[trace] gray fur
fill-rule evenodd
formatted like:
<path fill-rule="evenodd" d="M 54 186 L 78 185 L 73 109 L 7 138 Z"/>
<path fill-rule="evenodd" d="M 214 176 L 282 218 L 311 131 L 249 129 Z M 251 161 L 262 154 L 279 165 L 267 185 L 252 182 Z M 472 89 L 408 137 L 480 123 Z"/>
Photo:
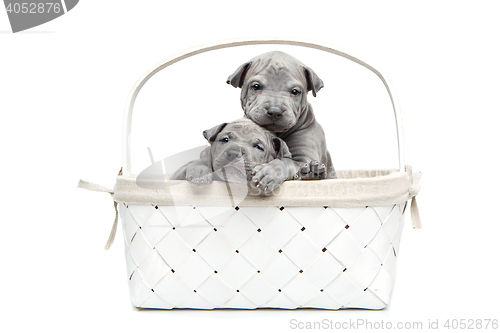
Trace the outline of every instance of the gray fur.
<path fill-rule="evenodd" d="M 177 180 L 187 180 L 193 184 L 202 185 L 208 184 L 215 180 L 224 180 L 236 182 L 249 182 L 252 178 L 252 172 L 255 167 L 282 158 L 286 159 L 292 157 L 284 140 L 277 137 L 271 132 L 259 126 L 250 120 L 243 118 L 229 123 L 223 123 L 203 132 L 204 136 L 210 144 L 210 148 L 202 152 L 199 160 L 189 162 L 174 173 L 170 178 Z M 270 190 L 263 185 L 257 186 L 267 194 Z M 222 172 L 224 168 L 226 175 Z"/>
<path fill-rule="evenodd" d="M 272 51 L 258 56 L 243 64 L 228 78 L 227 83 L 241 89 L 240 101 L 246 117 L 273 132 L 285 141 L 293 157 L 281 159 L 279 163 L 275 161 L 256 167 L 255 183 L 270 182 L 276 186 L 289 179 L 314 179 L 337 178 L 326 144 L 324 132 L 320 124 L 316 121 L 312 107 L 307 100 L 307 94 L 310 90 L 314 96 L 323 87 L 323 83 L 313 70 L 288 54 L 277 51 Z"/>

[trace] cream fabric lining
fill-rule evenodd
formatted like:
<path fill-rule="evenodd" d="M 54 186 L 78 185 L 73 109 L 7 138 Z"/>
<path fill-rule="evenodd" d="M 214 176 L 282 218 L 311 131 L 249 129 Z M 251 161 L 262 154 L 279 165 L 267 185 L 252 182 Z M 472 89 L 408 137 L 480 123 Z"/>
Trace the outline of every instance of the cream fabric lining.
<path fill-rule="evenodd" d="M 134 176 L 118 176 L 114 190 L 113 199 L 118 202 L 132 204 L 175 205 L 210 206 L 224 206 L 228 205 L 251 206 L 315 206 L 350 207 L 391 205 L 408 201 L 418 193 L 419 187 L 420 172 L 412 172 L 411 167 L 407 167 L 406 173 L 395 170 L 354 170 L 338 171 L 339 179 L 333 179 L 314 181 L 288 181 L 284 183 L 269 197 L 252 195 L 252 190 L 243 185 L 239 185 L 216 181 L 207 186 L 195 186 L 185 181 L 178 181 L 160 180 L 165 185 L 158 189 L 148 189 L 140 187 L 136 184 Z"/>
<path fill-rule="evenodd" d="M 314 181 L 288 181 L 282 184 L 278 191 L 267 197 L 249 195 L 247 186 L 230 185 L 225 182 L 215 182 L 207 186 L 194 186 L 185 181 L 166 181 L 162 179 L 160 183 L 165 186 L 159 189 L 147 189 L 140 187 L 136 184 L 134 176 L 122 176 L 120 171 L 114 191 L 108 189 L 100 185 L 80 180 L 78 187 L 89 190 L 110 193 L 114 201 L 115 219 L 105 249 L 110 249 L 116 234 L 118 218 L 117 203 L 156 205 L 224 206 L 320 206 L 343 207 L 378 206 L 399 204 L 411 200 L 411 214 L 413 227 L 417 229 L 421 228 L 420 216 L 416 200 L 416 196 L 420 189 L 419 181 L 422 173 L 418 171 L 413 172 L 411 166 L 406 166 L 406 172 L 391 170 L 350 170 L 337 172 L 339 179 Z"/>

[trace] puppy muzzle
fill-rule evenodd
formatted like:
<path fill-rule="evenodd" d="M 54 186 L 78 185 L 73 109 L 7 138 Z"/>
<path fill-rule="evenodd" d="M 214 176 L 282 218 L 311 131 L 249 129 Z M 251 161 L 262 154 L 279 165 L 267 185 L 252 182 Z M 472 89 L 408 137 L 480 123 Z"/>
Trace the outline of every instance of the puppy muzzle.
<path fill-rule="evenodd" d="M 248 160 L 248 156 L 245 151 L 245 150 L 239 147 L 229 147 L 223 151 L 213 163 L 214 172 L 221 180 L 238 183 L 244 183 L 251 179 L 251 171 L 253 168 L 252 163 Z"/>

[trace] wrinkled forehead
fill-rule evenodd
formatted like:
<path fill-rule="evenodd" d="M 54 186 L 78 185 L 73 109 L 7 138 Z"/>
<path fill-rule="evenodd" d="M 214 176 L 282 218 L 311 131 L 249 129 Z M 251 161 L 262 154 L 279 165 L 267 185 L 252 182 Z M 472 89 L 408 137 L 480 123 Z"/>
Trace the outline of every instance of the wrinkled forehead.
<path fill-rule="evenodd" d="M 250 78 L 263 80 L 267 79 L 274 80 L 278 79 L 281 81 L 299 81 L 297 83 L 306 82 L 304 67 L 301 63 L 292 58 L 290 59 L 283 57 L 269 57 L 267 58 L 255 58 L 252 62 L 247 77 L 250 81 Z"/>
<path fill-rule="evenodd" d="M 263 142 L 267 142 L 267 138 L 266 131 L 261 128 L 257 125 L 250 123 L 244 122 L 246 123 L 231 123 L 227 125 L 224 130 L 218 135 L 222 137 L 227 135 L 228 136 L 235 139 L 238 138 L 244 141 L 250 142 L 251 140 L 258 139 Z"/>

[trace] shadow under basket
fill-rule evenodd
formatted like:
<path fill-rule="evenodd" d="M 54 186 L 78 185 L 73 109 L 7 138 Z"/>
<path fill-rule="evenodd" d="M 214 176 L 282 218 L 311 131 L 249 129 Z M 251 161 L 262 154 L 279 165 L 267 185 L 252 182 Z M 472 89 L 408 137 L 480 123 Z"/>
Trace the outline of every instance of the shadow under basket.
<path fill-rule="evenodd" d="M 421 226 L 415 197 L 419 190 L 420 173 L 405 165 L 400 112 L 389 82 L 381 72 L 357 57 L 327 45 L 309 41 L 271 38 L 254 40 L 244 39 L 205 45 L 164 60 L 145 73 L 132 89 L 126 108 L 123 131 L 123 167 L 113 191 L 81 180 L 79 186 L 91 190 L 109 192 L 113 198 L 117 215 L 107 246 L 113 241 L 119 215 L 122 222 L 126 253 L 127 275 L 132 303 L 137 308 L 169 309 L 178 308 L 203 309 L 229 308 L 240 309 L 271 308 L 291 309 L 302 308 L 341 309 L 348 308 L 383 309 L 389 304 L 393 287 L 405 212 L 411 203 L 412 222 L 415 229 Z M 161 187 L 150 189 L 138 186 L 130 166 L 130 137 L 133 106 L 138 93 L 147 80 L 160 70 L 185 58 L 208 51 L 229 47 L 256 44 L 287 44 L 314 48 L 347 58 L 373 71 L 383 82 L 391 98 L 397 125 L 399 155 L 399 170 L 359 170 L 337 171 L 339 179 L 312 181 L 286 181 L 269 197 L 249 195 L 249 186 L 216 181 L 206 186 L 194 186 L 185 181 L 169 181 L 166 176 L 160 179 Z"/>

